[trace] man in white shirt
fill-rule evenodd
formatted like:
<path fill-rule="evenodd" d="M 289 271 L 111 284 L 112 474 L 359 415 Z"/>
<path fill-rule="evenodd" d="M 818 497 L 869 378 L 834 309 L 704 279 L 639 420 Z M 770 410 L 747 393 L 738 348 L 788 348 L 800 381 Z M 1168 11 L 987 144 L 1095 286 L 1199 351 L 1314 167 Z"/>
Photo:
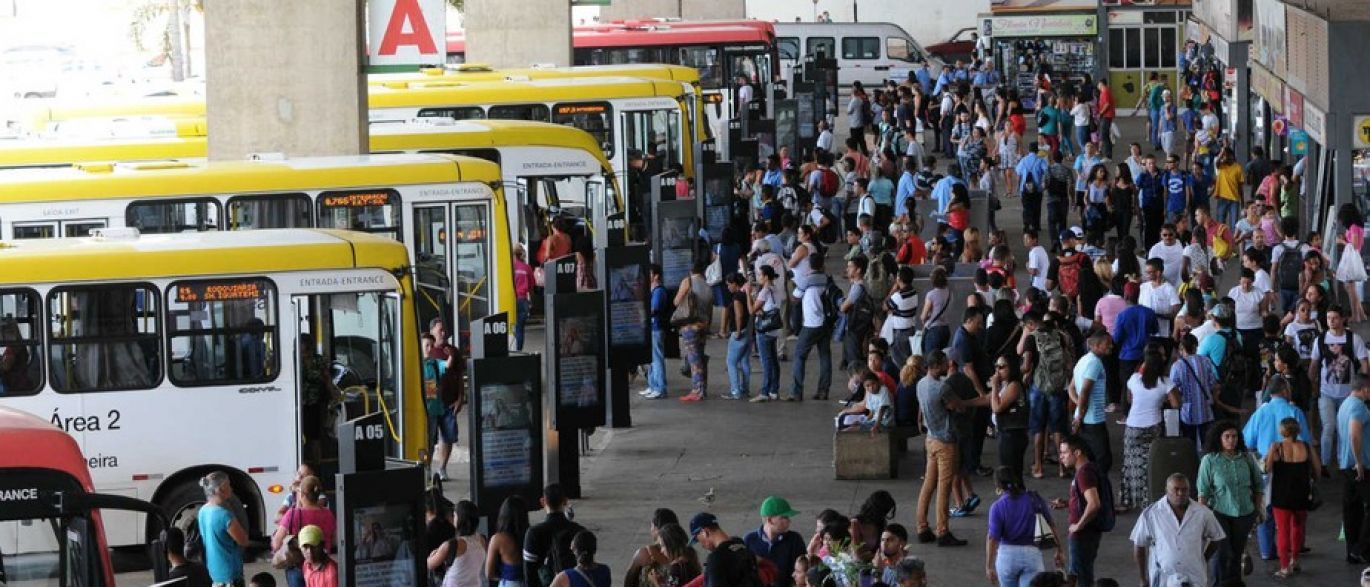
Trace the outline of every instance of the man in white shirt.
<path fill-rule="evenodd" d="M 1321 421 L 1325 423 L 1334 421 L 1341 406 L 1351 393 L 1358 374 L 1370 374 L 1370 353 L 1363 338 L 1346 328 L 1344 311 L 1341 306 L 1334 304 L 1324 312 L 1328 328 L 1313 346 L 1309 369 L 1310 379 L 1319 383 L 1318 407 Z M 1338 452 L 1334 451 L 1337 440 L 1336 427 L 1324 425 L 1321 436 L 1320 455 L 1326 462 L 1333 462 Z"/>
<path fill-rule="evenodd" d="M 822 296 L 830 277 L 823 273 L 823 255 L 813 254 L 808 259 L 812 272 L 803 283 L 795 283 L 800 290 L 802 322 L 796 345 L 796 352 L 792 366 L 793 384 L 790 395 L 784 401 L 802 401 L 804 386 L 806 361 L 811 350 L 817 349 L 818 353 L 819 381 L 813 399 L 827 400 L 832 378 L 832 354 L 831 347 L 832 333 L 825 323 Z"/>
<path fill-rule="evenodd" d="M 816 141 L 816 148 L 828 152 L 832 152 L 833 142 L 834 138 L 828 123 L 825 119 L 818 122 L 819 135 Z"/>
<path fill-rule="evenodd" d="M 1050 257 L 1046 249 L 1040 245 L 1037 231 L 1031 228 L 1024 230 L 1023 239 L 1024 245 L 1028 250 L 1027 270 L 1031 278 L 1031 286 L 1046 293 L 1047 272 L 1050 266 Z"/>
<path fill-rule="evenodd" d="M 1130 537 L 1134 545 L 1134 557 L 1139 573 L 1139 585 L 1151 587 L 1164 587 L 1175 584 L 1207 585 L 1207 561 L 1215 552 L 1226 535 L 1211 510 L 1189 498 L 1190 482 L 1183 473 L 1174 473 L 1168 478 L 1165 497 L 1146 507 L 1139 516 Z"/>
<path fill-rule="evenodd" d="M 1178 242 L 1175 224 L 1164 224 L 1161 228 L 1161 240 L 1152 246 L 1147 255 L 1148 259 L 1160 259 L 1163 264 L 1163 276 L 1165 281 L 1176 287 L 1183 282 L 1182 274 L 1184 255 L 1184 245 Z"/>
<path fill-rule="evenodd" d="M 753 99 L 754 91 L 746 76 L 740 75 L 736 77 L 737 89 L 737 109 L 736 118 L 745 118 L 747 114 L 748 105 Z"/>
<path fill-rule="evenodd" d="M 1175 287 L 1163 279 L 1163 264 L 1159 259 L 1153 258 L 1148 260 L 1143 271 L 1148 280 L 1141 284 L 1138 303 L 1152 309 L 1156 314 L 1160 333 L 1172 333 L 1172 320 L 1176 316 L 1180 306 L 1180 301 Z"/>

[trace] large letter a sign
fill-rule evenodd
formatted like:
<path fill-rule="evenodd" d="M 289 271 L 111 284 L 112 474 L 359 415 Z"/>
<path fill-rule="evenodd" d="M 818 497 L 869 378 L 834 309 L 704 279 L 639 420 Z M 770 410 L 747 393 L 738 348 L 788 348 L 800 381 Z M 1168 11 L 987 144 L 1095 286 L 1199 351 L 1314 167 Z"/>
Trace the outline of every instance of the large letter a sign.
<path fill-rule="evenodd" d="M 445 0 L 368 0 L 369 61 L 371 65 L 440 65 L 444 63 L 446 54 L 445 35 Z"/>

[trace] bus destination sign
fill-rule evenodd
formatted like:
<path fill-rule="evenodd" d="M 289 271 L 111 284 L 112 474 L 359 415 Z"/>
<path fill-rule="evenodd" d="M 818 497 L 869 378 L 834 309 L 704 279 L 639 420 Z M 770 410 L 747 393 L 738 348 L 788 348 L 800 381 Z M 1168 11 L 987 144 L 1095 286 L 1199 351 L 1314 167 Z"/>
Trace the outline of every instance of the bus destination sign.
<path fill-rule="evenodd" d="M 373 192 L 359 192 L 328 194 L 324 194 L 322 198 L 324 207 L 336 207 L 359 208 L 390 205 L 391 195 L 388 191 Z"/>
<path fill-rule="evenodd" d="M 176 285 L 177 301 L 182 303 L 245 300 L 255 300 L 263 298 L 263 288 L 260 280 L 242 280 L 240 281 L 207 281 L 183 282 Z"/>

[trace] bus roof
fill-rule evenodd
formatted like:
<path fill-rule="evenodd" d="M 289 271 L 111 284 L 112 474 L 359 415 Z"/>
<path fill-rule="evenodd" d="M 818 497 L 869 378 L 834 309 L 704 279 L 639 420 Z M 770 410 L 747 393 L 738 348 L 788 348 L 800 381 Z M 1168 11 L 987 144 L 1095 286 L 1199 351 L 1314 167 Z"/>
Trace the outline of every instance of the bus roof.
<path fill-rule="evenodd" d="M 234 231 L 236 232 L 199 232 L 149 235 L 50 239 L 29 239 L 0 242 L 0 283 L 29 284 L 40 282 L 77 282 L 315 270 L 328 271 L 356 268 L 398 269 L 410 265 L 404 244 L 389 237 L 353 231 L 311 229 Z"/>
<path fill-rule="evenodd" d="M 668 80 L 696 84 L 700 81 L 699 71 L 693 67 L 654 63 L 556 67 L 497 68 L 482 64 L 467 63 L 458 66 L 422 68 L 411 72 L 376 74 L 368 75 L 368 84 L 373 85 L 383 85 L 388 82 L 399 81 L 417 81 L 438 79 L 465 81 L 489 81 L 509 79 L 597 78 L 612 77 L 633 77 Z"/>
<path fill-rule="evenodd" d="M 64 167 L 72 164 L 99 161 L 142 161 L 158 159 L 185 159 L 205 157 L 207 152 L 206 140 L 203 136 L 182 138 L 100 139 L 92 140 L 48 139 L 0 141 L 0 169 L 32 167 Z"/>
<path fill-rule="evenodd" d="M 427 82 L 395 82 L 369 88 L 369 105 L 371 109 L 444 105 L 518 104 L 527 103 L 667 97 L 678 99 L 684 95 L 684 90 L 679 82 L 635 78 L 608 77 L 604 78 L 577 78 L 460 82 L 443 80 Z"/>
<path fill-rule="evenodd" d="M 87 469 L 87 463 L 73 437 L 48 421 L 26 412 L 0 406 L 0 469 L 25 468 L 52 469 L 61 471 L 77 479 L 87 492 L 94 492 L 94 487 Z"/>
<path fill-rule="evenodd" d="M 347 157 L 327 157 L 229 162 L 173 161 L 79 165 L 63 168 L 0 170 L 0 202 L 45 202 L 98 198 L 178 196 L 328 189 L 462 182 L 500 183 L 501 177 L 498 165 L 477 158 L 438 154 L 384 154 Z"/>
<path fill-rule="evenodd" d="M 414 123 L 376 123 L 371 125 L 370 144 L 372 150 L 380 153 L 397 151 L 482 148 L 497 149 L 525 147 L 552 147 L 582 151 L 597 160 L 604 170 L 612 169 L 595 138 L 585 131 L 565 125 L 542 122 L 507 120 L 473 120 L 451 121 L 444 119 L 425 119 Z"/>

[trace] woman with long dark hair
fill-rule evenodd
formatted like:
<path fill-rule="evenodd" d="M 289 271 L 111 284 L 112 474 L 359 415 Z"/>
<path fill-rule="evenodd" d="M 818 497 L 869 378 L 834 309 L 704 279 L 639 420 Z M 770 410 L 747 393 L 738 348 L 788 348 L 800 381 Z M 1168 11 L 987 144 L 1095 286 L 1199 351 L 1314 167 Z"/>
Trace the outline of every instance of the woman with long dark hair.
<path fill-rule="evenodd" d="M 1129 165 L 1119 163 L 1109 195 L 1109 206 L 1117 236 L 1121 239 L 1130 234 L 1132 219 L 1138 207 L 1137 196 L 1137 191 Z"/>
<path fill-rule="evenodd" d="M 1240 561 L 1253 525 L 1264 519 L 1264 509 L 1262 499 L 1262 474 L 1254 458 L 1247 453 L 1239 428 L 1231 419 L 1222 419 L 1210 429 L 1206 445 L 1207 454 L 1201 460 L 1198 475 L 1198 494 L 1200 503 L 1212 510 L 1227 537 L 1218 550 L 1218 568 L 1216 583 L 1220 585 L 1242 578 Z"/>
<path fill-rule="evenodd" d="M 471 501 L 463 500 L 455 505 L 456 521 L 456 537 L 436 548 L 428 557 L 430 567 L 435 560 L 444 560 L 451 561 L 443 578 L 442 587 L 481 587 L 487 582 L 482 579 L 482 568 L 488 560 L 486 539 L 477 532 L 480 521 L 479 511 Z"/>
<path fill-rule="evenodd" d="M 894 516 L 897 504 L 891 494 L 884 490 L 877 490 L 869 495 L 856 515 L 851 518 L 849 530 L 853 542 L 857 547 L 866 546 L 878 551 L 880 538 L 887 524 Z"/>
<path fill-rule="evenodd" d="M 1119 506 L 1124 510 L 1148 505 L 1153 499 L 1149 492 L 1148 474 L 1151 466 L 1150 457 L 1151 449 L 1162 422 L 1162 410 L 1166 404 L 1175 409 L 1181 405 L 1178 391 L 1167 376 L 1163 353 L 1159 348 L 1149 347 L 1145 353 L 1141 370 L 1130 375 L 1126 383 L 1131 408 L 1127 414 Z"/>
<path fill-rule="evenodd" d="M 668 508 L 659 508 L 654 511 L 649 527 L 650 543 L 640 548 L 635 552 L 625 575 L 624 583 L 625 587 L 636 587 L 647 584 L 646 580 L 649 570 L 669 563 L 669 555 L 660 545 L 660 536 L 663 528 L 673 525 L 679 527 L 678 517 L 674 511 Z"/>
<path fill-rule="evenodd" d="M 995 370 L 988 384 L 991 409 L 996 417 L 1000 467 L 1008 468 L 1017 479 L 1022 479 L 1024 457 L 1028 444 L 1028 423 L 1029 415 L 1027 390 L 1023 382 L 1022 367 L 1023 359 L 1011 350 L 1000 354 L 995 360 Z"/>
<path fill-rule="evenodd" d="M 581 530 L 573 536 L 570 547 L 576 562 L 575 566 L 559 573 L 552 582 L 550 587 L 611 587 L 612 581 L 610 568 L 606 565 L 597 563 L 595 559 L 597 552 L 597 537 L 588 530 Z"/>
<path fill-rule="evenodd" d="M 491 581 L 498 581 L 498 587 L 523 587 L 524 583 L 522 542 L 529 525 L 528 508 L 524 499 L 516 494 L 505 499 L 500 508 L 497 516 L 496 529 L 490 540 L 485 566 L 485 575 Z"/>

